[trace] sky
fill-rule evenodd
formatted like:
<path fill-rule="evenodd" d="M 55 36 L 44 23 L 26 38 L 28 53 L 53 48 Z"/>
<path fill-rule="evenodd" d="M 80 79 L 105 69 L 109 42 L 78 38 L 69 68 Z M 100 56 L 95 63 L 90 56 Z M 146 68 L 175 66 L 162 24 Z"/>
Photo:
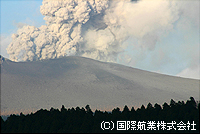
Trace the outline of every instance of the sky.
<path fill-rule="evenodd" d="M 59 58 L 59 56 L 76 55 L 92 58 L 98 60 L 109 62 L 114 62 L 128 66 L 154 72 L 170 75 L 196 79 L 200 79 L 199 72 L 200 61 L 199 56 L 200 47 L 199 46 L 199 0 L 171 1 L 173 2 L 152 0 L 152 1 L 143 0 L 136 2 L 124 2 L 119 0 L 112 3 L 107 2 L 98 3 L 89 9 L 86 3 L 81 2 L 77 4 L 77 8 L 70 14 L 64 10 L 73 11 L 68 6 L 60 8 L 61 5 L 46 3 L 42 6 L 42 0 L 38 0 L 34 1 L 28 0 L 13 1 L 1 0 L 1 55 L 14 61 L 28 61 L 52 58 Z M 65 19 L 66 15 L 74 19 L 73 20 Z M 66 41 L 68 37 L 63 35 L 70 35 L 70 41 Z M 36 40 L 27 39 L 27 35 Z M 71 29 L 67 33 L 67 27 Z M 55 9 L 59 9 L 54 12 L 51 12 Z M 32 50 L 35 46 L 37 49 Z M 42 47 L 38 45 L 42 43 Z M 51 16 L 56 16 L 57 18 Z"/>

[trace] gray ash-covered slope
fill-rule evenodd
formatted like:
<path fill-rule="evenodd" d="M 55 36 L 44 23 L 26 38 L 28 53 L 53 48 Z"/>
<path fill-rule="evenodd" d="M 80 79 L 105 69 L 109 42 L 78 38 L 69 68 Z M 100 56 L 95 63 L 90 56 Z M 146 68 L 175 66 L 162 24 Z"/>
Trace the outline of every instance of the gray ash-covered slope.
<path fill-rule="evenodd" d="M 157 103 L 162 104 L 170 101 L 170 99 L 186 101 L 191 95 L 197 100 L 199 100 L 199 80 L 189 79 L 164 75 L 141 70 L 117 64 L 103 62 L 81 57 L 71 56 L 62 58 L 30 62 L 13 62 L 7 59 L 3 59 L 1 62 L 1 114 L 3 115 L 22 112 L 25 113 L 38 110 L 42 108 L 45 109 L 50 109 L 51 107 L 60 108 L 63 104 L 66 107 L 85 107 L 88 103 L 93 110 L 97 109 L 102 110 L 110 110 L 116 107 L 124 108 L 124 105 L 138 107 L 143 104 L 146 105 L 150 102 L 153 104 Z"/>

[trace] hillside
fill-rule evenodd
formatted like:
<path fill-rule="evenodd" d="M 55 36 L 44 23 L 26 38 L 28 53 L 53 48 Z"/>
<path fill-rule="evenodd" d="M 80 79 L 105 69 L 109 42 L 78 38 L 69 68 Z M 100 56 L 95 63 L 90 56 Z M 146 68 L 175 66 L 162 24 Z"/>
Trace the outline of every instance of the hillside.
<path fill-rule="evenodd" d="M 124 105 L 138 107 L 143 104 L 147 106 L 148 102 L 162 104 L 171 100 L 169 99 L 180 100 L 187 100 L 191 95 L 197 100 L 199 100 L 199 80 L 176 77 L 150 72 L 112 63 L 107 63 L 76 56 L 71 56 L 62 58 L 30 62 L 13 62 L 8 59 L 1 61 L 1 114 L 4 115 L 21 112 L 26 113 L 37 110 L 41 108 L 50 109 L 51 107 L 60 108 L 63 104 L 67 107 L 74 107 L 78 106 L 83 107 L 88 104 L 89 104 L 92 110 L 98 109 L 103 110 L 110 110 L 116 107 L 124 107 Z"/>

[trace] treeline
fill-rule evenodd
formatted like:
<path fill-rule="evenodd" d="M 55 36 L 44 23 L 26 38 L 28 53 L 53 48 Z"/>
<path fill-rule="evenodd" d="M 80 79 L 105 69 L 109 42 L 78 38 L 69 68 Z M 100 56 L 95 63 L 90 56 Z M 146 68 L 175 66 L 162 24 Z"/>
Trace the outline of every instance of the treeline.
<path fill-rule="evenodd" d="M 99 110 L 94 111 L 93 113 L 88 104 L 85 108 L 75 107 L 77 108 L 65 109 L 64 104 L 60 110 L 52 108 L 49 111 L 45 109 L 41 109 L 33 114 L 33 113 L 26 115 L 22 114 L 18 115 L 13 114 L 9 116 L 5 122 L 1 117 L 1 132 L 4 133 L 81 133 L 85 132 L 90 133 L 125 133 L 123 132 L 138 133 L 142 132 L 146 133 L 150 132 L 151 133 L 199 133 L 199 103 L 196 102 L 192 96 L 187 102 L 181 101 L 176 102 L 172 99 L 169 105 L 165 103 L 161 106 L 157 103 L 153 106 L 150 102 L 146 107 L 143 105 L 135 111 L 133 106 L 130 110 L 126 105 L 121 112 L 119 108 L 115 108 L 110 112 L 103 112 Z M 116 122 L 118 121 L 125 121 L 123 122 Z"/>

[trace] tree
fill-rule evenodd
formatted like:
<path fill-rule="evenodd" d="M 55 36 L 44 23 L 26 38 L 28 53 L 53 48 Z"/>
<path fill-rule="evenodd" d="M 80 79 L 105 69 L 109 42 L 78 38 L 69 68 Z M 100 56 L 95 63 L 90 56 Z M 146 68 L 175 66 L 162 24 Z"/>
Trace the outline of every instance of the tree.
<path fill-rule="evenodd" d="M 4 133 L 4 128 L 5 126 L 4 127 L 5 123 L 4 121 L 1 116 L 1 133 Z"/>
<path fill-rule="evenodd" d="M 171 107 L 165 102 L 163 105 L 163 109 L 166 110 L 167 110 Z"/>
<path fill-rule="evenodd" d="M 176 105 L 176 102 L 172 99 L 171 98 L 170 105 L 172 107 Z"/>
<path fill-rule="evenodd" d="M 162 109 L 160 105 L 156 103 L 154 106 L 155 110 L 160 111 Z"/>
<path fill-rule="evenodd" d="M 135 112 L 135 108 L 133 106 L 131 109 L 131 112 Z"/>
<path fill-rule="evenodd" d="M 65 105 L 62 105 L 61 110 L 61 112 L 66 112 L 68 110 L 63 106 Z"/>
<path fill-rule="evenodd" d="M 189 132 L 199 133 L 199 101 L 198 104 L 198 109 L 193 106 L 197 105 L 193 97 L 185 103 L 180 101 L 176 104 L 175 101 L 171 101 L 171 108 L 166 102 L 163 104 L 163 108 L 157 103 L 153 106 L 150 102 L 145 110 L 144 104 L 135 111 L 134 106 L 131 110 L 125 105 L 122 113 L 118 107 L 112 110 L 112 113 L 108 112 L 103 112 L 99 110 L 96 110 L 94 115 L 90 113 L 92 112 L 88 104 L 85 108 L 80 109 L 79 107 L 73 108 L 66 110 L 63 104 L 60 112 L 58 109 L 51 108 L 51 110 L 46 110 L 41 109 L 34 113 L 26 115 L 22 113 L 19 115 L 11 115 L 5 122 L 1 117 L 1 132 L 8 133 L 17 133 L 21 132 L 30 133 L 51 133 L 49 132 L 60 133 L 64 132 L 67 133 L 72 133 L 74 132 L 79 133 L 83 132 L 94 133 L 111 132 L 115 133 L 120 131 L 114 130 L 107 130 L 103 131 L 100 126 L 103 121 L 107 122 L 114 121 L 112 122 L 121 121 L 146 121 L 144 122 L 151 121 L 164 121 L 165 123 L 175 121 L 178 123 L 181 121 L 185 124 L 189 121 L 191 124 L 194 120 L 196 131 L 191 131 L 186 129 L 184 132 L 188 133 Z M 175 131 L 154 131 L 155 133 L 164 132 L 178 132 L 174 130 Z M 133 131 L 136 132 L 143 132 L 141 131 Z"/>
<path fill-rule="evenodd" d="M 126 104 L 122 112 L 123 113 L 128 113 L 130 111 L 128 107 L 127 106 Z"/>
<path fill-rule="evenodd" d="M 120 115 L 121 113 L 119 108 L 117 108 L 119 107 L 115 108 L 112 110 L 112 114 L 115 114 Z"/>
<path fill-rule="evenodd" d="M 145 106 L 143 104 L 141 107 L 141 110 L 145 110 Z"/>
<path fill-rule="evenodd" d="M 89 105 L 86 105 L 85 110 L 86 108 L 86 113 L 93 114 L 92 110 L 91 110 Z"/>
<path fill-rule="evenodd" d="M 152 104 L 150 103 L 148 103 L 147 108 L 147 110 L 152 110 L 153 108 Z"/>
<path fill-rule="evenodd" d="M 130 111 L 128 107 L 126 106 L 128 105 L 125 105 L 123 111 L 122 112 L 122 116 L 123 120 L 129 120 L 130 116 L 129 113 Z"/>
<path fill-rule="evenodd" d="M 195 108 L 197 108 L 197 105 L 195 99 L 192 97 L 190 97 L 190 101 L 191 105 Z"/>

